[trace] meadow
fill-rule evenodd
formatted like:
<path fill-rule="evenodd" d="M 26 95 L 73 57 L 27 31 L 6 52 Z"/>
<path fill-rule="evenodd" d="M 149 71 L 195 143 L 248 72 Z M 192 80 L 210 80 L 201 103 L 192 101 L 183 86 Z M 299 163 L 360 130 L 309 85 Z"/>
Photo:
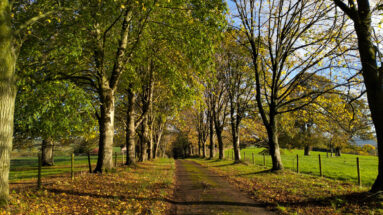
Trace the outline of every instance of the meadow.
<path fill-rule="evenodd" d="M 38 161 L 37 156 L 18 156 L 12 158 L 11 161 L 9 180 L 11 181 L 25 179 L 37 178 L 38 165 Z M 71 171 L 71 155 L 69 152 L 66 156 L 64 153 L 59 153 L 59 156 L 54 156 L 54 166 L 48 166 L 42 167 L 42 176 L 49 176 L 68 173 Z M 82 171 L 89 172 L 88 158 L 87 155 L 81 155 L 75 156 L 74 163 L 74 171 L 78 172 Z M 121 152 L 119 147 L 114 147 L 114 152 L 117 152 L 117 161 L 119 165 L 123 163 Z M 95 168 L 97 161 L 97 155 L 90 155 L 91 160 L 92 170 Z"/>
<path fill-rule="evenodd" d="M 349 154 L 343 154 L 339 157 L 328 157 L 326 152 L 311 151 L 310 156 L 304 156 L 304 151 L 296 149 L 289 150 L 284 148 L 281 155 L 283 164 L 285 168 L 296 172 L 297 164 L 297 154 L 299 157 L 299 172 L 301 173 L 320 176 L 318 155 L 321 154 L 323 176 L 329 178 L 357 183 L 357 171 L 356 158 L 359 156 L 361 177 L 361 182 L 363 186 L 371 186 L 378 174 L 378 158 L 374 156 L 355 155 Z M 246 148 L 241 150 L 241 159 L 245 158 L 247 163 L 252 164 L 252 152 L 254 155 L 255 165 L 263 166 L 264 164 L 263 156 L 261 152 L 266 149 L 262 148 Z M 271 157 L 266 154 L 265 159 L 267 168 L 272 167 Z M 232 149 L 225 150 L 225 159 L 232 159 Z"/>

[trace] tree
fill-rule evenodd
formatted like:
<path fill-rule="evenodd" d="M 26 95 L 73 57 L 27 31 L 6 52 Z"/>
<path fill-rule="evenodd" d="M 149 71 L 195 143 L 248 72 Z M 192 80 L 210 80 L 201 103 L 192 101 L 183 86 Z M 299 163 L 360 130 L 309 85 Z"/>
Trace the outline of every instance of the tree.
<path fill-rule="evenodd" d="M 369 0 L 357 0 L 359 1 L 350 0 L 346 3 L 341 0 L 333 0 L 334 3 L 353 21 L 355 32 L 357 36 L 358 49 L 362 68 L 362 73 L 366 90 L 368 102 L 371 113 L 371 115 L 375 128 L 378 145 L 378 156 L 379 160 L 378 175 L 370 191 L 377 192 L 383 190 L 383 102 L 383 71 L 381 66 L 378 66 L 378 60 L 377 56 L 380 55 L 380 51 L 375 44 L 373 35 L 372 18 L 374 9 L 372 8 Z M 377 4 L 377 9 L 381 8 L 381 4 Z"/>
<path fill-rule="evenodd" d="M 321 71 L 331 68 L 330 62 L 335 56 L 338 45 L 333 39 L 339 37 L 344 21 L 338 16 L 327 16 L 332 7 L 327 7 L 324 1 L 299 1 L 293 0 L 283 1 L 275 0 L 271 1 L 233 0 L 237 9 L 236 17 L 241 20 L 242 26 L 238 29 L 246 35 L 246 46 L 251 55 L 255 78 L 255 94 L 258 110 L 268 134 L 268 145 L 273 165 L 271 169 L 275 171 L 283 169 L 278 140 L 279 130 L 279 115 L 300 109 L 316 99 L 324 93 L 333 90 L 330 88 L 314 89 L 296 97 L 291 94 L 297 86 Z M 325 26 L 321 23 L 332 23 Z M 295 105 L 294 109 L 291 104 Z"/>
<path fill-rule="evenodd" d="M 222 133 L 226 124 L 227 111 L 228 103 L 226 94 L 227 94 L 225 87 L 225 85 L 224 74 L 219 74 L 218 72 L 217 83 L 215 83 L 214 92 L 212 98 L 212 102 L 214 103 L 214 107 L 212 110 L 212 118 L 213 120 L 216 133 L 219 151 L 219 159 L 223 159 L 224 154 L 223 153 L 223 140 Z"/>
<path fill-rule="evenodd" d="M 195 120 L 196 128 L 198 135 L 198 154 L 204 158 L 206 157 L 206 143 L 208 136 L 208 128 L 209 130 L 207 119 L 207 113 L 205 109 L 205 108 L 200 107 L 203 105 L 197 103 L 197 107 L 195 107 Z M 201 152 L 202 150 L 202 154 Z"/>
<path fill-rule="evenodd" d="M 157 6 L 143 31 L 139 49 L 140 55 L 132 59 L 131 63 L 135 74 L 133 79 L 140 83 L 136 90 L 138 98 L 141 116 L 135 127 L 140 126 L 139 136 L 140 138 L 140 160 L 151 159 L 155 144 L 153 140 L 162 135 L 153 134 L 155 122 L 160 122 L 163 120 L 155 120 L 156 116 L 156 109 L 154 92 L 158 92 L 156 88 L 166 86 L 168 87 L 168 96 L 163 101 L 168 104 L 174 112 L 181 106 L 186 105 L 181 102 L 190 100 L 190 96 L 195 93 L 191 88 L 194 84 L 193 78 L 188 78 L 208 67 L 213 52 L 212 47 L 213 41 L 219 28 L 223 25 L 223 16 L 219 11 L 225 11 L 225 5 L 220 1 L 204 1 L 182 2 L 174 1 L 170 2 L 164 1 L 160 1 Z M 177 105 L 172 100 L 177 98 L 180 103 Z M 142 152 L 148 152 L 145 158 Z M 217 11 L 217 14 L 212 14 L 211 11 Z M 196 74 L 197 77 L 202 74 Z"/>
<path fill-rule="evenodd" d="M 40 20 L 46 18 L 55 13 L 59 13 L 61 9 L 59 2 L 45 1 L 21 1 L 15 2 L 7 0 L 1 0 L 0 5 L 0 89 L 1 93 L 0 98 L 0 130 L 2 133 L 2 138 L 0 142 L 0 207 L 7 205 L 9 192 L 8 178 L 10 162 L 10 154 L 12 147 L 13 126 L 14 116 L 14 108 L 16 93 L 16 80 L 15 73 L 16 65 L 19 53 L 24 41 L 28 36 L 31 31 L 31 26 Z"/>
<path fill-rule="evenodd" d="M 223 73 L 225 87 L 227 91 L 227 99 L 229 104 L 230 116 L 230 122 L 234 153 L 234 158 L 235 162 L 240 162 L 240 125 L 242 120 L 248 112 L 252 110 L 254 96 L 253 92 L 254 88 L 254 79 L 251 70 L 252 65 L 249 65 L 250 58 L 248 52 L 241 45 L 245 36 L 236 30 L 229 30 L 226 34 L 225 39 L 222 44 L 221 62 L 219 70 Z"/>
<path fill-rule="evenodd" d="M 63 32 L 58 42 L 61 47 L 56 54 L 66 56 L 65 58 L 57 59 L 56 63 L 61 65 L 61 69 L 57 73 L 57 77 L 70 80 L 80 86 L 96 99 L 95 106 L 95 111 L 99 126 L 99 147 L 97 164 L 94 172 L 100 172 L 107 171 L 113 168 L 112 156 L 114 129 L 115 101 L 115 97 L 121 77 L 138 46 L 142 31 L 152 10 L 155 5 L 156 1 L 139 1 L 81 1 L 75 2 L 79 9 L 67 14 L 68 20 L 66 28 L 59 29 Z M 68 44 L 66 41 L 72 41 Z"/>
<path fill-rule="evenodd" d="M 93 109 L 89 100 L 81 89 L 77 88 L 69 82 L 50 82 L 36 83 L 33 79 L 24 77 L 24 81 L 19 81 L 18 92 L 16 99 L 15 124 L 15 136 L 17 140 L 23 139 L 40 140 L 42 141 L 41 149 L 42 153 L 42 166 L 50 166 L 54 164 L 53 156 L 54 144 L 57 141 L 67 139 L 74 136 L 85 136 L 97 127 L 96 126 L 92 115 Z"/>

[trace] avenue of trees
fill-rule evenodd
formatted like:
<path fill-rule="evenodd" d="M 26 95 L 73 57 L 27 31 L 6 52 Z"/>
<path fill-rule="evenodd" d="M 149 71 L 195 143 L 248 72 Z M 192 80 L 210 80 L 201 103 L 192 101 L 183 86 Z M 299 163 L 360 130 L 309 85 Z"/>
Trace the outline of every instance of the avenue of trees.
<path fill-rule="evenodd" d="M 283 171 L 280 148 L 304 148 L 306 156 L 315 147 L 325 148 L 339 156 L 354 138 L 374 139 L 378 142 L 379 174 L 372 188 L 374 192 L 383 190 L 383 77 L 380 47 L 381 35 L 379 14 L 383 11 L 383 2 L 370 0 L 232 0 L 228 2 L 221 0 L 79 0 L 65 1 L 35 0 L 0 0 L 0 205 L 7 205 L 9 193 L 8 179 L 12 149 L 31 149 L 39 142 L 44 165 L 54 165 L 55 146 L 74 143 L 87 152 L 97 147 L 98 158 L 94 173 L 109 172 L 113 167 L 113 146 L 126 146 L 126 166 L 167 155 L 181 157 L 192 155 L 213 159 L 224 159 L 224 148 L 233 148 L 235 162 L 241 162 L 240 150 L 243 144 L 253 144 L 267 148 L 272 160 L 272 171 Z"/>

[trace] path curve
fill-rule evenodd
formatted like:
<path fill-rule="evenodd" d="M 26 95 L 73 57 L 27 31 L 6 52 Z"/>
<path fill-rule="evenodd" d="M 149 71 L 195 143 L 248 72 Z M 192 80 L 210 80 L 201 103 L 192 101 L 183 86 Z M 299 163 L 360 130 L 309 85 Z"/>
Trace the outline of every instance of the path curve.
<path fill-rule="evenodd" d="M 247 214 L 268 215 L 273 213 L 263 208 L 261 204 L 255 202 L 226 181 L 223 177 L 217 175 L 211 171 L 197 163 L 189 160 L 176 160 L 176 185 L 173 204 L 170 213 L 175 215 L 196 214 Z"/>

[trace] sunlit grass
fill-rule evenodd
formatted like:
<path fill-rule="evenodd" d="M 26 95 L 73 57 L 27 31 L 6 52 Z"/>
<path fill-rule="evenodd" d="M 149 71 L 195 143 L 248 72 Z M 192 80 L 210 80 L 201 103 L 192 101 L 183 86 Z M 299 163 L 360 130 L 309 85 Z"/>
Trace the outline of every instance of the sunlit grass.
<path fill-rule="evenodd" d="M 282 155 L 282 161 L 285 168 L 296 171 L 297 165 L 297 154 L 299 157 L 299 171 L 302 173 L 320 176 L 319 165 L 319 160 L 318 155 L 321 154 L 323 176 L 325 177 L 357 183 L 357 171 L 356 158 L 359 157 L 360 163 L 361 181 L 364 186 L 371 186 L 378 174 L 378 158 L 375 156 L 369 156 L 344 154 L 340 157 L 327 157 L 327 152 L 320 152 L 312 151 L 310 156 L 304 156 L 304 150 L 290 150 L 284 149 Z M 262 154 L 259 153 L 265 149 L 261 148 L 247 148 L 241 150 L 241 158 L 245 158 L 248 163 L 252 164 L 252 154 L 254 153 L 255 164 L 263 166 L 264 162 Z M 272 167 L 271 157 L 266 154 L 265 159 L 267 168 Z M 225 155 L 226 159 L 232 159 L 232 150 L 226 150 Z"/>
<path fill-rule="evenodd" d="M 11 166 L 9 178 L 11 181 L 14 180 L 26 179 L 33 178 L 37 178 L 38 161 L 36 157 L 22 157 L 18 158 L 11 159 Z M 42 167 L 42 176 L 46 176 L 67 173 L 71 171 L 71 155 L 66 156 L 58 156 L 54 158 L 54 166 Z M 75 172 L 84 171 L 89 171 L 88 160 L 88 156 L 75 156 L 74 169 Z M 94 169 L 97 162 L 97 156 L 91 156 L 91 160 L 92 170 Z M 120 165 L 123 163 L 121 154 L 119 152 L 118 157 L 118 164 Z"/>

